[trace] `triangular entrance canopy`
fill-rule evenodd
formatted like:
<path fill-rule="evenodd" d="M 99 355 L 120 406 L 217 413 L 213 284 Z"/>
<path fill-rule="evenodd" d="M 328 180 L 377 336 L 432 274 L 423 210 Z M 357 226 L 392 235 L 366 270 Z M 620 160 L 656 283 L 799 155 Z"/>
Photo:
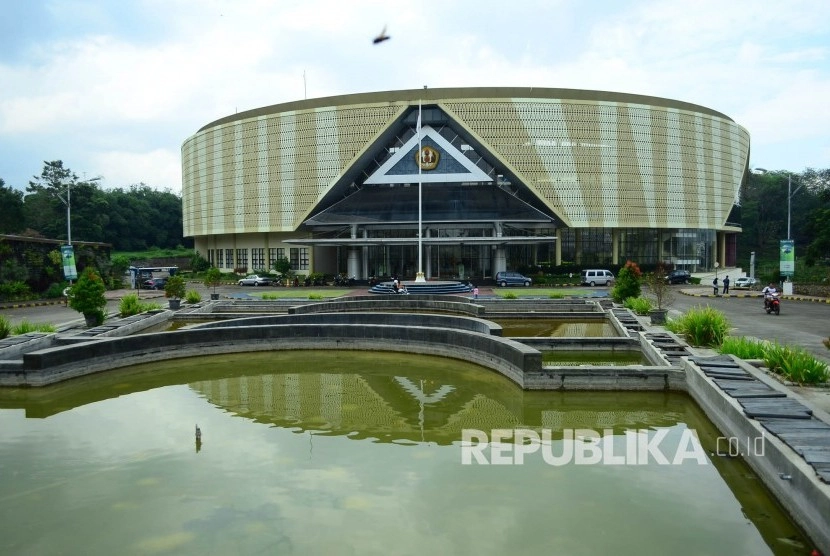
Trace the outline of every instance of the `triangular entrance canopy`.
<path fill-rule="evenodd" d="M 422 155 L 421 172 L 418 167 L 419 135 L 414 135 L 401 147 L 376 171 L 363 183 L 368 185 L 385 184 L 440 183 L 475 182 L 492 183 L 492 178 L 478 167 L 457 148 L 430 126 L 424 126 L 420 131 L 420 151 Z"/>
<path fill-rule="evenodd" d="M 552 225 L 558 220 L 541 200 L 508 171 L 486 147 L 477 141 L 439 107 L 426 105 L 423 110 L 423 125 L 420 129 L 420 146 L 419 150 L 418 108 L 414 108 L 388 127 L 375 144 L 363 153 L 327 193 L 304 223 L 309 228 L 350 225 L 418 224 L 419 182 L 422 194 L 422 223 L 431 223 L 532 223 Z"/>

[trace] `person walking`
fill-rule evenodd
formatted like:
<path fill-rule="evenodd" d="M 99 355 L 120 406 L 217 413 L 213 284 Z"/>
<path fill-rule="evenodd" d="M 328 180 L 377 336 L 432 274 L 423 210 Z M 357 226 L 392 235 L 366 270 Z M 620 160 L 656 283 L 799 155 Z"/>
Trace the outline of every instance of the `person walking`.
<path fill-rule="evenodd" d="M 714 296 L 718 296 L 718 290 L 719 288 L 718 283 L 718 279 L 719 278 L 715 277 L 712 282 L 714 292 Z"/>
<path fill-rule="evenodd" d="M 730 280 L 728 275 L 727 274 L 723 281 L 723 292 L 721 292 L 725 295 L 729 293 L 729 288 Z"/>

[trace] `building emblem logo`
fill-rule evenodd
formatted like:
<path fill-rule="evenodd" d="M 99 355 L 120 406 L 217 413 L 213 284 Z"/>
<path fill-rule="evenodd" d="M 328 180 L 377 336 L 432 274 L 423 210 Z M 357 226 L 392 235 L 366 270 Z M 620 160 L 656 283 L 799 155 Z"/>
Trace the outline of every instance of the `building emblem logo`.
<path fill-rule="evenodd" d="M 440 158 L 440 154 L 437 150 L 430 146 L 423 146 L 420 150 L 416 152 L 416 161 L 421 169 L 425 171 L 434 170 L 437 166 Z"/>

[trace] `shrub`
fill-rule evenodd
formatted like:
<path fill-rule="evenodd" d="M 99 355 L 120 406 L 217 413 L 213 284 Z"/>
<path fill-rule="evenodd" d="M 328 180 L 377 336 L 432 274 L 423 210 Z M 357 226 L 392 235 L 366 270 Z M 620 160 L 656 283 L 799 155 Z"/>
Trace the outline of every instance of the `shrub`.
<path fill-rule="evenodd" d="M 323 298 L 323 296 L 321 294 L 317 293 L 313 293 L 308 295 L 308 299 L 311 300 L 322 300 Z"/>
<path fill-rule="evenodd" d="M 801 348 L 780 345 L 775 342 L 767 346 L 764 357 L 765 364 L 772 372 L 779 374 L 791 381 L 801 384 L 813 384 L 825 382 L 830 378 L 830 371 L 827 364 L 817 359 Z"/>
<path fill-rule="evenodd" d="M 206 272 L 204 278 L 204 283 L 206 287 L 213 289 L 213 293 L 216 294 L 216 286 L 220 285 L 222 277 L 222 272 L 218 268 L 214 267 L 210 267 Z"/>
<path fill-rule="evenodd" d="M 48 323 L 31 323 L 24 319 L 18 324 L 12 328 L 11 335 L 19 335 L 34 332 L 52 333 L 57 331 L 55 325 Z"/>
<path fill-rule="evenodd" d="M 663 264 L 658 264 L 653 272 L 647 274 L 644 278 L 644 283 L 648 286 L 649 294 L 655 301 L 657 310 L 663 310 L 673 302 L 674 296 L 667 278 L 668 274 Z"/>
<path fill-rule="evenodd" d="M 137 294 L 133 293 L 125 295 L 121 300 L 119 307 L 119 313 L 121 317 L 125 317 L 143 313 L 148 311 L 161 309 L 160 305 L 152 302 L 148 303 L 141 302 Z"/>
<path fill-rule="evenodd" d="M 514 300 L 512 299 L 516 299 L 519 297 L 513 292 L 507 292 L 503 294 L 500 296 L 504 299 L 509 299 Z"/>
<path fill-rule="evenodd" d="M 66 281 L 61 283 L 52 283 L 49 287 L 44 293 L 44 297 L 50 299 L 55 299 L 63 297 L 63 292 L 69 284 Z"/>
<path fill-rule="evenodd" d="M 12 328 L 10 323 L 8 319 L 4 316 L 0 315 L 0 339 L 8 337 L 11 333 Z"/>
<path fill-rule="evenodd" d="M 666 324 L 666 328 L 675 333 L 684 336 L 691 345 L 702 347 L 717 347 L 721 345 L 731 326 L 725 315 L 721 312 L 708 306 L 690 309 L 677 320 L 669 320 Z"/>
<path fill-rule="evenodd" d="M 195 304 L 201 302 L 201 296 L 198 291 L 194 290 L 188 290 L 185 295 L 185 299 L 187 303 Z"/>
<path fill-rule="evenodd" d="M 743 359 L 763 359 L 766 351 L 766 347 L 768 343 L 743 337 L 725 337 L 719 351 L 721 354 L 731 354 Z"/>
<path fill-rule="evenodd" d="M 106 289 L 103 280 L 92 267 L 87 267 L 83 272 L 74 286 L 70 289 L 69 296 L 69 303 L 70 307 L 81 313 L 90 320 L 93 320 L 99 324 L 104 321 L 104 314 L 103 309 L 106 305 L 106 299 L 104 294 Z"/>
<path fill-rule="evenodd" d="M 823 340 L 823 344 L 829 349 L 830 349 L 830 338 Z"/>
<path fill-rule="evenodd" d="M 10 300 L 11 301 L 29 299 L 32 295 L 31 290 L 25 282 L 21 281 L 14 281 L 0 284 L 0 299 Z"/>
<path fill-rule="evenodd" d="M 557 292 L 551 292 L 548 297 L 551 299 L 562 299 L 565 297 L 564 294 Z"/>
<path fill-rule="evenodd" d="M 181 299 L 185 297 L 186 293 L 186 287 L 184 279 L 178 275 L 170 276 L 165 286 L 165 297 L 173 299 Z"/>
<path fill-rule="evenodd" d="M 611 291 L 611 295 L 613 300 L 618 303 L 622 303 L 626 299 L 632 297 L 639 297 L 641 293 L 640 279 L 642 274 L 637 264 L 631 261 L 627 261 L 625 265 L 619 272 L 614 286 Z"/>
<path fill-rule="evenodd" d="M 639 315 L 647 315 L 652 308 L 651 302 L 648 298 L 642 297 L 631 297 L 626 299 L 623 303 L 624 306 Z"/>

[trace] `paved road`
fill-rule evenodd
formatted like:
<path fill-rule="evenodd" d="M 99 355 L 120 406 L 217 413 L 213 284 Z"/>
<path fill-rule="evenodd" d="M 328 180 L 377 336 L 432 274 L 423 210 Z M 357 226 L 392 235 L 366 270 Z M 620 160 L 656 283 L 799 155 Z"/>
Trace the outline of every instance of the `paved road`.
<path fill-rule="evenodd" d="M 733 327 L 732 335 L 752 337 L 787 344 L 801 346 L 820 359 L 830 363 L 830 350 L 821 343 L 830 337 L 830 304 L 782 299 L 780 315 L 766 314 L 761 297 L 697 297 L 679 294 L 671 305 L 669 316 L 674 317 L 694 306 L 709 306 L 723 312 L 729 319 Z M 709 287 L 701 290 L 682 290 L 690 292 L 710 293 Z"/>

